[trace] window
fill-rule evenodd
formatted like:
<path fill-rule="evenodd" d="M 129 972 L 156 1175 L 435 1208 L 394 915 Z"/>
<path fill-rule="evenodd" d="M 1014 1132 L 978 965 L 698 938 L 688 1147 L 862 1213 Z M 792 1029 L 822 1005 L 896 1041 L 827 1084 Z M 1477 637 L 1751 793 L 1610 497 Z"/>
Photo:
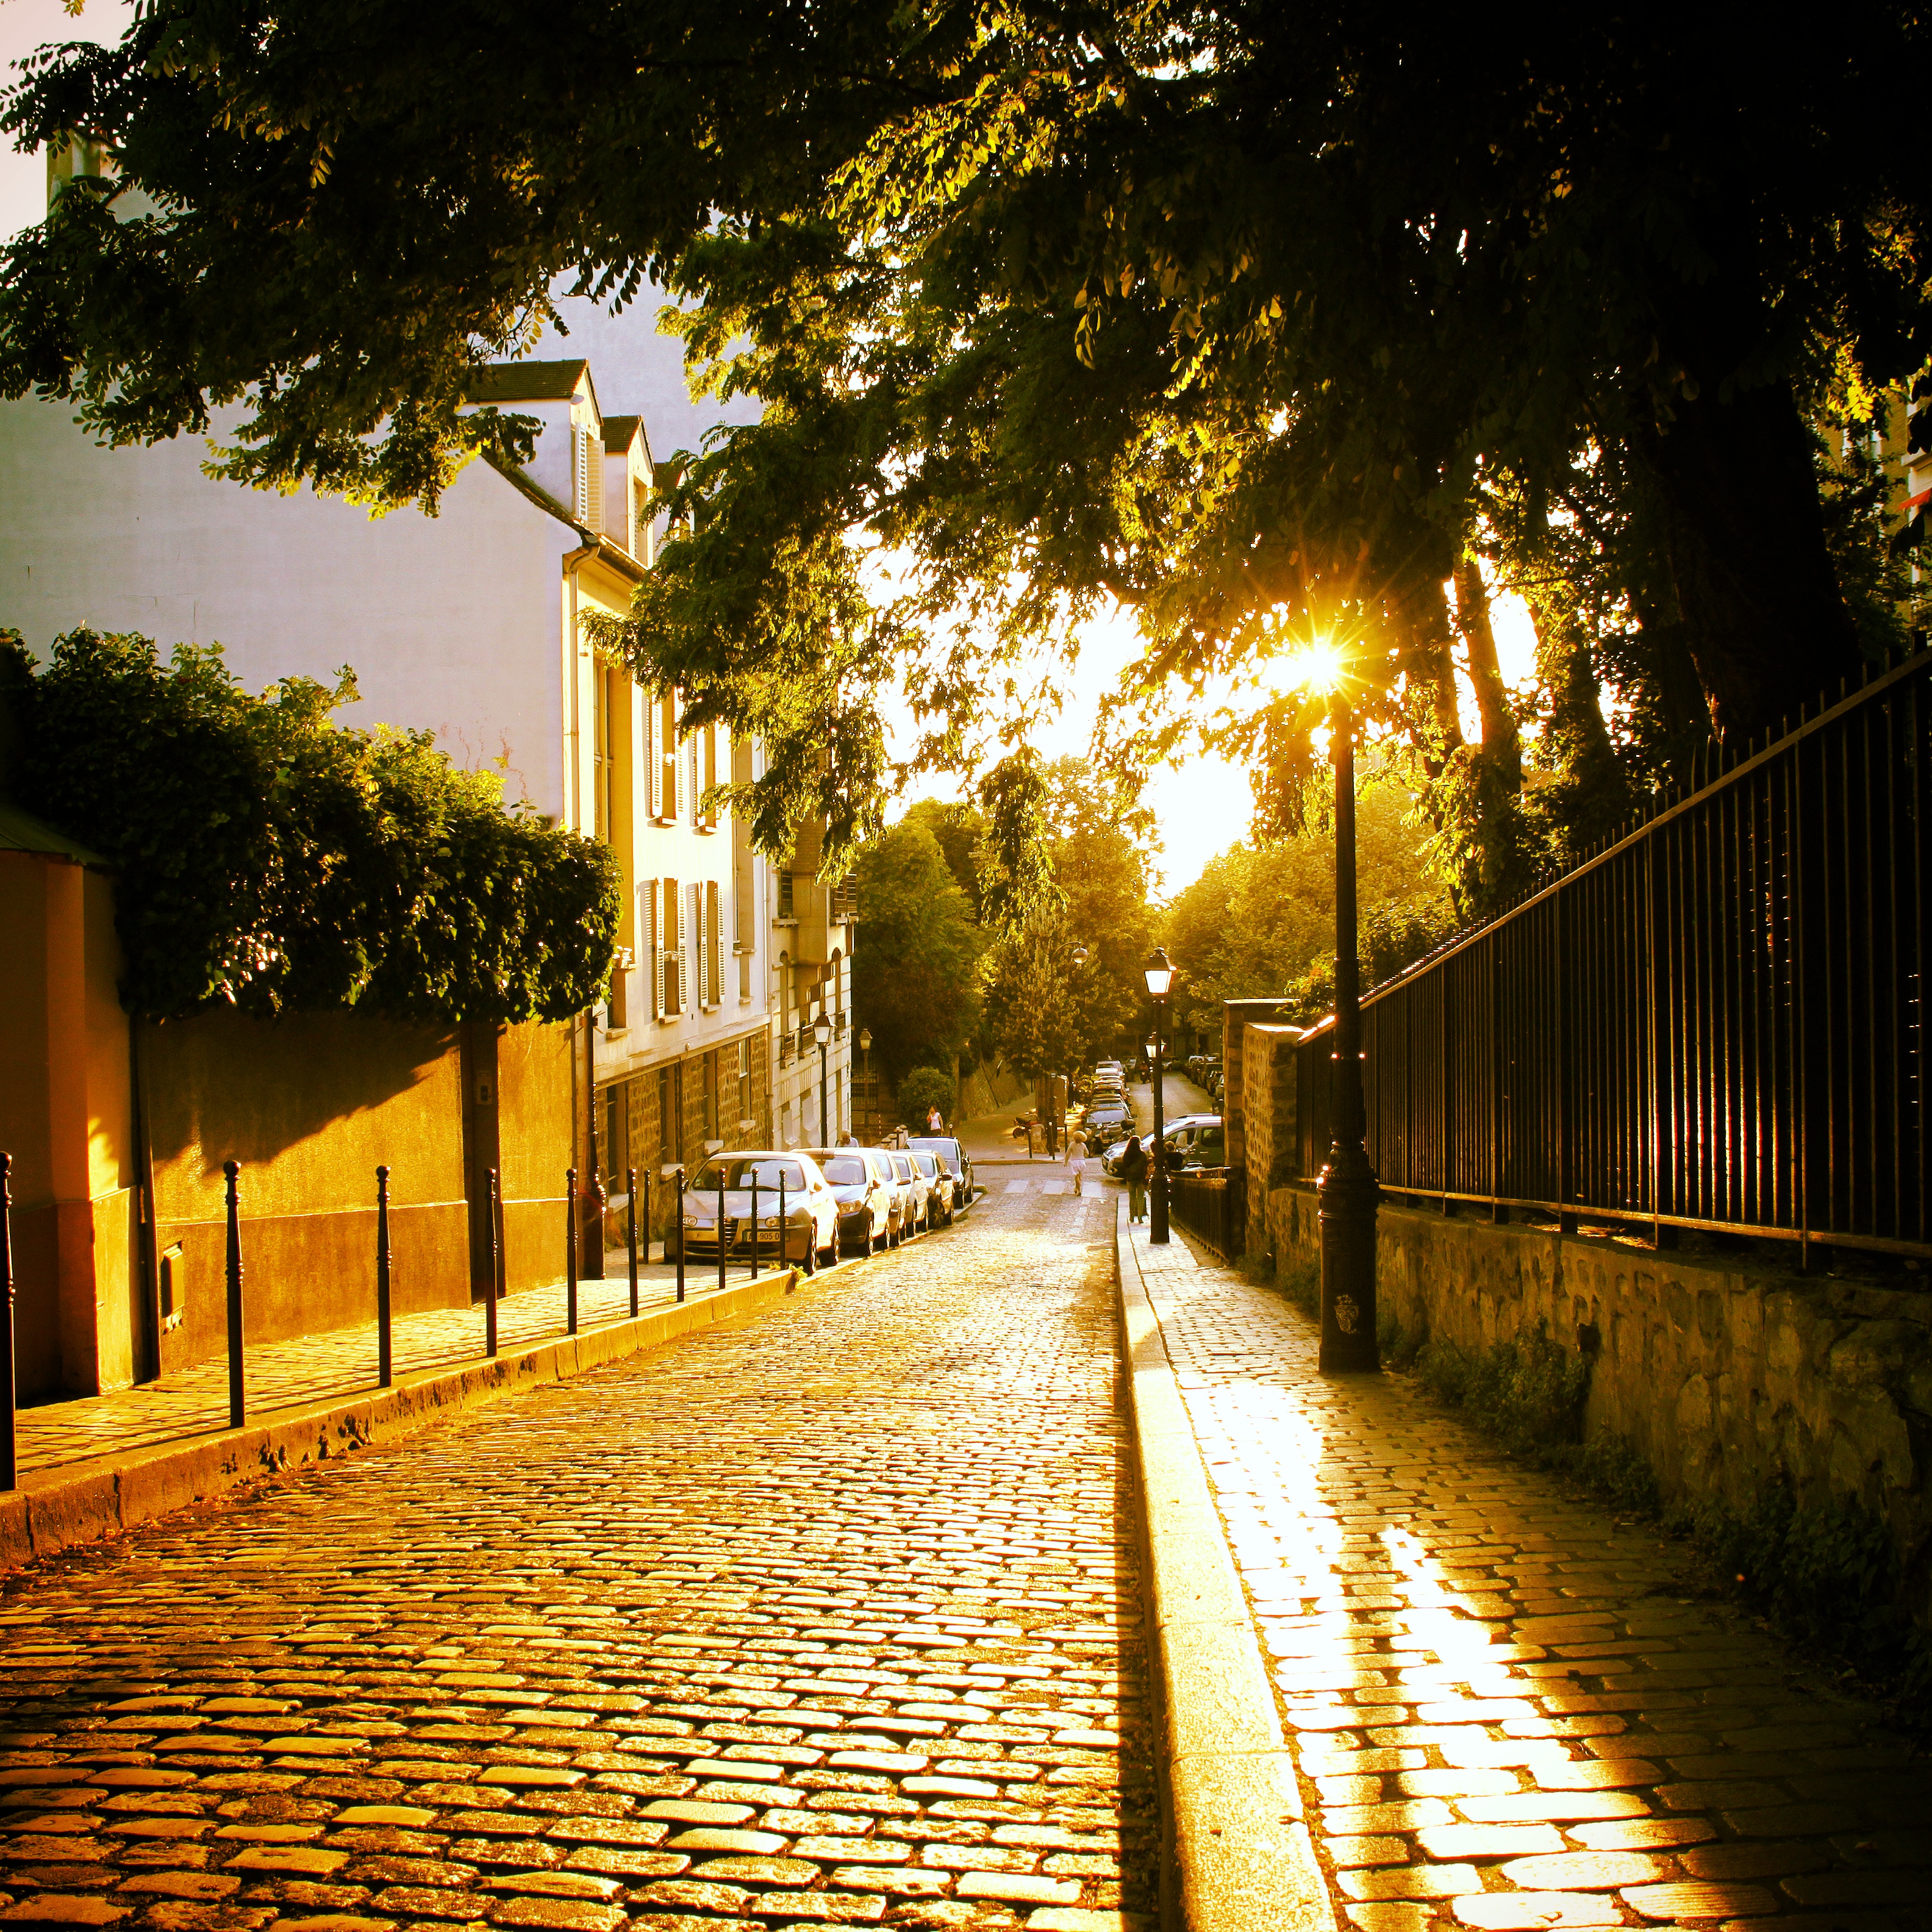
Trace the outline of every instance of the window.
<path fill-rule="evenodd" d="M 653 775 L 652 788 L 653 816 L 665 821 L 679 817 L 680 783 L 676 734 L 676 701 L 674 694 L 667 691 L 660 695 L 655 706 Z"/>
<path fill-rule="evenodd" d="M 604 1172 L 611 1182 L 610 1191 L 614 1196 L 620 1192 L 629 1162 L 628 1086 L 618 1084 L 604 1090 Z"/>
<path fill-rule="evenodd" d="M 704 1054 L 702 1063 L 704 1135 L 707 1140 L 718 1138 L 718 1054 L 716 1050 Z"/>
<path fill-rule="evenodd" d="M 705 936 L 706 988 L 710 1006 L 722 1005 L 723 999 L 722 931 L 722 912 L 719 886 L 716 881 L 709 881 L 705 886 Z"/>
<path fill-rule="evenodd" d="M 796 919 L 794 875 L 788 869 L 778 873 L 778 910 L 777 916 L 782 920 L 792 920 Z"/>
<path fill-rule="evenodd" d="M 682 914 L 683 903 L 677 880 L 662 880 L 662 919 L 659 943 L 662 949 L 663 1012 L 667 1016 L 678 1014 L 685 1010 L 685 942 Z"/>
<path fill-rule="evenodd" d="M 740 1125 L 754 1120 L 752 1089 L 752 1044 L 749 1036 L 739 1042 L 737 1051 L 738 1114 Z"/>
<path fill-rule="evenodd" d="M 676 1130 L 677 1108 L 674 1090 L 675 1069 L 668 1066 L 658 1070 L 658 1088 L 660 1165 L 673 1166 L 679 1159 L 680 1137 Z"/>

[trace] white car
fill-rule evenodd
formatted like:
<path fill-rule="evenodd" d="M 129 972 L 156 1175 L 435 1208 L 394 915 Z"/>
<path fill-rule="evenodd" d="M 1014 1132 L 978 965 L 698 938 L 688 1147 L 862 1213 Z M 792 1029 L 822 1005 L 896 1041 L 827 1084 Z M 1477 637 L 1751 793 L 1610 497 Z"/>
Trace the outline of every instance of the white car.
<path fill-rule="evenodd" d="M 869 1148 L 863 1150 L 876 1156 L 890 1172 L 897 1211 L 889 1244 L 901 1245 L 915 1230 L 920 1198 L 910 1178 L 912 1170 L 904 1156 L 892 1149 Z"/>
<path fill-rule="evenodd" d="M 909 1152 L 890 1149 L 887 1152 L 904 1190 L 901 1232 L 902 1241 L 910 1233 L 924 1233 L 928 1227 L 928 1192 L 926 1179 L 913 1161 Z"/>
<path fill-rule="evenodd" d="M 714 1154 L 686 1180 L 680 1241 L 686 1261 L 717 1260 L 720 1247 L 719 1215 L 723 1211 L 723 1250 L 728 1260 L 769 1254 L 785 1264 L 801 1262 L 808 1274 L 837 1258 L 839 1203 L 815 1162 L 800 1154 L 760 1149 Z M 751 1229 L 755 1183 L 757 1229 Z M 779 1226 L 782 1188 L 784 1228 Z"/>
<path fill-rule="evenodd" d="M 896 1172 L 884 1153 L 855 1147 L 806 1150 L 808 1156 L 817 1162 L 840 1203 L 841 1246 L 868 1255 L 876 1245 L 889 1247 L 896 1244 L 898 1224 L 898 1192 Z"/>
<path fill-rule="evenodd" d="M 1183 1160 L 1198 1130 L 1206 1126 L 1220 1126 L 1221 1116 L 1211 1114 L 1183 1115 L 1163 1124 L 1163 1136 L 1169 1148 L 1172 1166 L 1178 1166 L 1180 1161 L 1172 1158 L 1178 1155 Z M 1108 1147 L 1102 1156 L 1102 1172 L 1118 1178 L 1128 1140 L 1124 1138 Z M 1151 1133 L 1145 1138 L 1150 1145 Z"/>

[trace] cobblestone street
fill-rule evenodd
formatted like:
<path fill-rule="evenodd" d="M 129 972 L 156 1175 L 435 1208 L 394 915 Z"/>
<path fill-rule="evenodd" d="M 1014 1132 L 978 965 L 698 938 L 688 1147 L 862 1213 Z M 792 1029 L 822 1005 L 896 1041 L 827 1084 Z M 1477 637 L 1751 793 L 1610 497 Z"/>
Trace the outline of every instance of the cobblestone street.
<path fill-rule="evenodd" d="M 1730 1604 L 1702 1601 L 1684 1586 L 1684 1550 L 1646 1524 L 1564 1496 L 1556 1483 L 1502 1455 L 1430 1402 L 1408 1376 L 1323 1380 L 1316 1371 L 1316 1326 L 1279 1297 L 1191 1254 L 1178 1233 L 1165 1250 L 1134 1241 L 1265 1652 L 1339 1911 L 1361 1932 L 1417 1932 L 1436 1922 L 1484 1928 L 1694 1924 L 1774 1932 L 1882 1932 L 1932 1924 L 1932 1775 L 1925 1761 Z"/>
<path fill-rule="evenodd" d="M 447 1426 L 61 1556 L 11 1580 L 0 1605 L 5 1921 L 196 1932 L 423 1923 L 678 1932 L 724 1921 L 1093 1929 L 1138 1925 L 1154 1894 L 1154 1814 L 1126 1448 L 1115 1408 L 1109 1198 L 1076 1198 L 1042 1175 L 1024 1192 L 995 1190 L 958 1228 L 820 1280 L 780 1309 L 460 1418 Z"/>

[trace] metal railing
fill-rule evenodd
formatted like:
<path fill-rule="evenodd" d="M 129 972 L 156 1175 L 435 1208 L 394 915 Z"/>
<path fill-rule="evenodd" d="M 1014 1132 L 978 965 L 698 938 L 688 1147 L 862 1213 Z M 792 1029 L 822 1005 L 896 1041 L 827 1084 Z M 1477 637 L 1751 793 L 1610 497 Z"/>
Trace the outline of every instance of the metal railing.
<path fill-rule="evenodd" d="M 1712 756 L 1692 789 L 1653 800 L 1646 821 L 1487 925 L 1459 937 L 1364 1000 L 1368 1148 L 1385 1190 L 1442 1202 L 1610 1220 L 1762 1236 L 1824 1244 L 1932 1256 L 1932 1148 L 1926 1124 L 1926 970 L 1932 953 L 1928 868 L 1932 862 L 1932 654 L 1923 650 L 1894 660 L 1769 742 Z M 1301 1177 L 1318 1174 L 1328 1145 L 1332 1019 L 1297 1046 L 1295 1149 Z"/>
<path fill-rule="evenodd" d="M 1245 1251 L 1246 1226 L 1244 1174 L 1241 1170 L 1222 1168 L 1171 1173 L 1168 1178 L 1169 1211 L 1174 1222 L 1229 1262 L 1239 1259 Z"/>

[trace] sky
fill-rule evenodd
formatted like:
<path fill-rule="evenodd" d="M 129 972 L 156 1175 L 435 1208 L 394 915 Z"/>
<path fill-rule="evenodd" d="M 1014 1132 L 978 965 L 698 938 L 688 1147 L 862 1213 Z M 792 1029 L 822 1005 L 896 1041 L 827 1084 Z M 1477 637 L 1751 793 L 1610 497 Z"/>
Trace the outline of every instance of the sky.
<path fill-rule="evenodd" d="M 1236 844 L 1246 842 L 1252 801 L 1246 770 L 1217 757 L 1201 757 L 1151 775 L 1144 798 L 1155 814 L 1162 850 L 1156 862 L 1165 896 L 1172 896 L 1194 881 L 1210 859 Z M 1048 758 L 1086 752 L 1100 703 L 1138 649 L 1130 614 L 1117 610 L 1086 627 L 1063 711 L 1036 736 L 1036 748 Z M 86 39 L 104 41 L 116 38 L 131 10 L 124 0 L 87 0 L 78 18 L 68 14 L 58 0 L 0 0 L 0 62 L 6 68 L 44 42 Z M 40 218 L 45 206 L 45 168 L 42 158 L 0 148 L 0 236 L 8 236 Z M 1513 596 L 1498 598 L 1494 614 L 1503 675 L 1511 685 L 1528 679 L 1533 669 L 1534 639 L 1526 609 Z M 647 433 L 654 416 L 661 424 L 652 441 L 684 442 L 694 438 L 666 433 L 662 416 L 665 406 L 680 415 L 679 400 L 646 410 Z M 1475 729 L 1473 692 L 1462 692 L 1466 729 Z M 579 352 L 591 352 L 594 370 L 601 365 L 598 353 L 580 333 Z M 640 314 L 633 326 L 650 326 Z"/>

